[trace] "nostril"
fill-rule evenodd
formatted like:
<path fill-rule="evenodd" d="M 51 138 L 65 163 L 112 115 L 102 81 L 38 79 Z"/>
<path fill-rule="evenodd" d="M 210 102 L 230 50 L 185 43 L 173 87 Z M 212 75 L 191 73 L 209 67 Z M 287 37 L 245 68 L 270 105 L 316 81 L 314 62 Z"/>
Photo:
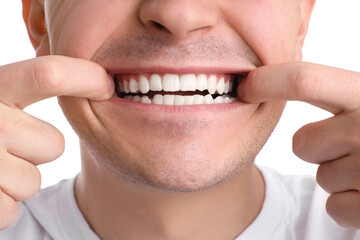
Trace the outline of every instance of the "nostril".
<path fill-rule="evenodd" d="M 161 24 L 155 21 L 152 21 L 152 24 L 156 27 L 160 29 L 164 29 L 165 27 Z"/>
<path fill-rule="evenodd" d="M 164 30 L 168 32 L 170 32 L 166 27 L 158 22 L 152 20 L 151 22 L 150 20 L 150 24 L 156 28 L 160 30 Z"/>

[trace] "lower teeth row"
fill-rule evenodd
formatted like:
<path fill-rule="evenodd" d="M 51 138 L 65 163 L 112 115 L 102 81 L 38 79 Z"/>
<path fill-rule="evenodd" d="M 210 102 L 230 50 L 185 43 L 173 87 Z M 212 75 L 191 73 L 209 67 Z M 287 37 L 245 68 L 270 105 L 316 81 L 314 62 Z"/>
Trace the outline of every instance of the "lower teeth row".
<path fill-rule="evenodd" d="M 213 98 L 211 94 L 205 95 L 207 96 L 199 95 L 188 96 L 174 95 L 163 95 L 157 94 L 151 99 L 147 96 L 143 96 L 141 97 L 137 95 L 133 96 L 131 95 L 127 95 L 123 98 L 132 101 L 139 102 L 147 104 L 167 105 L 171 106 L 192 105 L 209 104 L 213 104 L 230 103 L 237 101 L 237 99 L 232 97 L 229 95 L 225 95 L 219 96 L 214 99 Z"/>

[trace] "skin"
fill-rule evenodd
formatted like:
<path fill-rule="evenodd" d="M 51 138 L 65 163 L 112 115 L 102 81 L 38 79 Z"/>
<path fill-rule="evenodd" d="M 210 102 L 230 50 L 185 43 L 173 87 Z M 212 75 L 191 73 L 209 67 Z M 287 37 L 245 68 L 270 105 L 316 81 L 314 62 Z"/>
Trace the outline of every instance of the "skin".
<path fill-rule="evenodd" d="M 135 72 L 139 68 L 152 69 L 158 66 L 177 69 L 186 67 L 205 68 L 231 69 L 230 71 L 249 71 L 256 68 L 260 60 L 264 64 L 294 60 L 298 45 L 302 40 L 299 32 L 301 28 L 300 7 L 299 2 L 258 3 L 256 9 L 250 10 L 254 3 L 234 1 L 232 5 L 216 2 L 148 2 L 136 1 L 131 4 L 118 1 L 104 6 L 100 1 L 66 1 L 59 8 L 49 1 L 45 5 L 49 37 L 44 39 L 45 43 L 40 42 L 39 51 L 89 59 L 97 62 L 110 72 L 118 66 L 127 69 L 136 64 Z M 94 162 L 101 160 L 105 165 L 122 178 L 139 184 L 169 191 L 194 191 L 215 185 L 238 174 L 253 160 L 269 136 L 283 109 L 284 103 L 249 105 L 235 113 L 223 111 L 214 117 L 213 112 L 203 110 L 203 114 L 178 114 L 173 110 L 161 111 L 156 115 L 143 116 L 134 109 L 120 106 L 115 107 L 111 102 L 90 102 L 84 99 L 61 98 L 60 103 L 66 116 L 81 139 L 82 151 L 87 152 Z M 156 61 L 152 58 L 144 58 L 134 50 L 130 53 L 130 57 L 119 54 L 112 54 L 114 46 L 123 49 L 133 49 L 127 39 L 138 49 L 149 49 L 149 55 L 153 54 L 150 46 L 165 45 L 165 48 L 155 47 Z M 205 49 L 190 51 L 195 47 L 208 44 L 226 46 L 227 52 L 204 53 Z M 183 5 L 192 10 L 186 15 L 182 14 L 167 16 Z M 268 13 L 253 22 L 251 26 L 246 23 L 260 12 Z M 154 20 L 161 23 L 168 30 L 158 29 L 151 24 Z M 274 29 L 267 37 L 268 44 L 264 45 L 264 29 Z M 263 18 L 278 18 L 278 24 L 271 24 Z M 93 11 L 94 15 L 90 20 L 81 14 Z M 183 25 L 176 23 L 178 18 L 188 18 Z M 292 29 L 287 36 L 281 34 L 286 29 Z M 249 53 L 236 55 L 229 53 L 241 51 Z M 184 57 L 183 51 L 188 45 L 190 49 Z M 113 11 L 114 8 L 121 9 L 121 18 L 118 11 Z M 92 28 L 94 24 L 107 27 Z M 101 14 L 94 11 L 99 8 L 102 8 Z M 50 50 L 40 47 L 51 45 Z M 277 53 L 273 55 L 273 49 L 280 49 Z M 58 31 L 60 22 L 63 30 Z M 84 46 L 84 38 L 89 43 Z M 298 18 L 289 17 L 298 14 Z M 229 55 L 224 61 L 223 55 Z M 147 41 L 142 39 L 154 37 Z M 232 9 L 242 9 L 237 12 Z M 139 16 L 132 13 L 139 12 Z"/>
<path fill-rule="evenodd" d="M 75 192 L 78 205 L 92 229 L 103 239 L 232 239 L 241 233 L 254 219 L 260 211 L 264 198 L 265 186 L 261 175 L 252 162 L 276 125 L 287 100 L 302 100 L 333 112 L 336 117 L 303 127 L 294 137 L 294 152 L 304 160 L 320 163 L 317 180 L 331 194 L 327 206 L 328 213 L 342 226 L 359 227 L 360 219 L 351 209 L 359 205 L 357 192 L 348 190 L 357 189 L 359 180 L 356 174 L 343 174 L 356 172 L 356 155 L 359 145 L 354 129 L 349 130 L 350 122 L 357 121 L 357 92 L 359 73 L 310 64 L 288 63 L 302 58 L 301 51 L 314 1 L 215 1 L 168 1 L 115 0 L 108 4 L 94 0 L 39 1 L 23 0 L 25 20 L 31 40 L 38 56 L 49 55 L 63 55 L 69 57 L 45 57 L 0 67 L 1 96 L 2 126 L 6 123 L 13 128 L 1 128 L 2 140 L 30 136 L 41 139 L 36 146 L 32 143 L 15 144 L 15 140 L 2 142 L 2 164 L 0 202 L 6 217 L 0 220 L 2 227 L 6 227 L 16 218 L 17 212 L 14 200 L 25 200 L 39 189 L 40 177 L 35 165 L 53 160 L 63 152 L 63 137 L 56 129 L 25 114 L 21 109 L 34 102 L 52 96 L 59 96 L 59 102 L 67 118 L 80 138 L 82 158 L 82 170 L 76 181 Z M 191 71 L 215 69 L 228 72 L 251 71 L 238 88 L 240 98 L 248 104 L 233 111 L 222 108 L 191 107 L 199 112 L 178 112 L 174 109 L 154 108 L 157 114 L 145 114 L 120 104 L 114 109 L 114 97 L 110 98 L 114 88 L 106 73 L 118 68 L 135 71 L 165 67 L 177 72 L 191 67 Z M 19 93 L 18 86 L 29 86 L 33 91 Z M 217 51 L 209 52 L 203 46 L 223 46 Z M 16 169 L 24 169 L 25 177 L 19 179 Z M 15 130 L 28 128 L 28 132 L 20 134 Z M 154 21 L 161 24 L 163 28 L 155 27 Z M 48 149 L 45 153 L 34 149 Z M 34 129 L 26 127 L 31 123 Z M 339 181 L 331 181 L 335 176 Z M 313 136 L 318 130 L 321 134 Z"/>

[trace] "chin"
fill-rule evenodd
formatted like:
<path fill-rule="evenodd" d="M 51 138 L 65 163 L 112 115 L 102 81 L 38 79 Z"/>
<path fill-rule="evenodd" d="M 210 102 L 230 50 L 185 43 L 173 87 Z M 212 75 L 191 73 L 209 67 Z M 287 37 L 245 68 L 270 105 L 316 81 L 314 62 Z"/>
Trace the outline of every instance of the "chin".
<path fill-rule="evenodd" d="M 121 158 L 114 158 L 107 160 L 102 160 L 99 162 L 114 174 L 121 180 L 145 187 L 153 190 L 169 192 L 193 192 L 213 187 L 223 183 L 235 177 L 243 171 L 253 162 L 255 153 L 250 155 L 246 150 L 247 156 L 238 152 L 228 155 L 215 158 L 206 154 L 201 154 L 202 150 L 195 147 L 188 151 L 182 151 L 185 149 L 174 149 L 170 152 L 154 153 L 150 153 L 147 157 L 127 159 Z"/>
<path fill-rule="evenodd" d="M 213 187 L 228 181 L 243 172 L 252 163 L 267 137 L 258 135 L 248 139 L 251 133 L 243 131 L 237 134 L 225 131 L 221 134 L 217 131 L 211 131 L 206 128 L 202 130 L 186 129 L 183 126 L 181 130 L 187 132 L 186 136 L 182 135 L 178 138 L 164 134 L 158 134 L 155 139 L 153 134 L 145 134 L 141 137 L 135 134 L 129 138 L 118 138 L 118 134 L 105 136 L 87 137 L 87 149 L 90 149 L 93 160 L 105 167 L 105 169 L 122 181 L 134 184 L 157 191 L 172 192 L 193 192 Z M 90 143 L 88 139 L 95 139 Z M 201 133 L 206 130 L 206 134 Z M 174 124 L 171 127 L 176 128 Z"/>
<path fill-rule="evenodd" d="M 64 112 L 80 139 L 82 151 L 83 171 L 100 165 L 103 170 L 98 176 L 109 173 L 121 181 L 130 183 L 156 190 L 168 192 L 192 192 L 213 187 L 230 180 L 244 171 L 253 163 L 256 156 L 266 142 L 278 122 L 285 104 L 281 103 L 266 103 L 256 106 L 239 103 L 233 103 L 215 106 L 158 106 L 153 107 L 145 105 L 113 99 L 109 101 L 95 102 L 90 102 L 67 98 L 62 98 L 60 104 Z"/>

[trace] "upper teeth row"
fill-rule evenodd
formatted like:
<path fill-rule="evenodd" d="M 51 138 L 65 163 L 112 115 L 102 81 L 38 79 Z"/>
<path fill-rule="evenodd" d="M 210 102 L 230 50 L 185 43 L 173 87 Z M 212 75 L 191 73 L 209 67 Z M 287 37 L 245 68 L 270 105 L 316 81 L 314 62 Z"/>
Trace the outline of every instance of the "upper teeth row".
<path fill-rule="evenodd" d="M 165 74 L 162 76 L 158 74 L 152 74 L 148 77 L 141 75 L 137 80 L 135 77 L 131 77 L 127 80 L 128 79 L 121 79 L 121 81 L 118 80 L 118 87 L 120 92 L 130 93 L 138 93 L 139 91 L 144 94 L 148 93 L 150 91 L 167 91 L 171 92 L 182 91 L 195 91 L 197 90 L 202 91 L 207 90 L 211 94 L 215 94 L 216 92 L 219 94 L 227 93 L 231 91 L 233 86 L 233 81 L 229 79 L 225 80 L 225 76 L 222 76 L 201 74 L 197 76 L 194 74 L 186 74 L 182 75 L 172 74 Z"/>

